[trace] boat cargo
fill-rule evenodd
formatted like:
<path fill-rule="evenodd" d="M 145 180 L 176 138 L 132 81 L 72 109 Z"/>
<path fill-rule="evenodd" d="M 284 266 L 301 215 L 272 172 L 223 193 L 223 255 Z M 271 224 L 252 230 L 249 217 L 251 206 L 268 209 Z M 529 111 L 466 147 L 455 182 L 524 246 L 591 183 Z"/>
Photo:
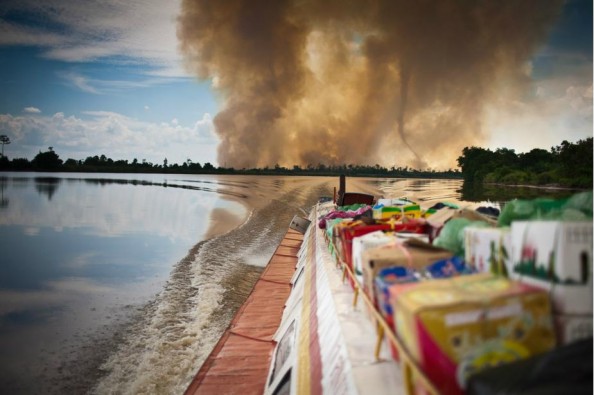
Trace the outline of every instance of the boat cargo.
<path fill-rule="evenodd" d="M 575 199 L 567 199 L 572 208 L 572 221 L 565 220 L 562 213 L 539 213 L 537 218 L 514 220 L 511 212 L 502 212 L 506 224 L 470 208 L 461 208 L 447 202 L 437 207 L 425 208 L 404 197 L 387 197 L 377 201 L 367 195 L 340 193 L 336 199 L 323 199 L 311 209 L 308 218 L 294 217 L 289 229 L 252 292 L 196 376 L 185 394 L 416 394 L 575 393 L 592 394 L 592 207 L 581 216 L 575 214 Z"/>

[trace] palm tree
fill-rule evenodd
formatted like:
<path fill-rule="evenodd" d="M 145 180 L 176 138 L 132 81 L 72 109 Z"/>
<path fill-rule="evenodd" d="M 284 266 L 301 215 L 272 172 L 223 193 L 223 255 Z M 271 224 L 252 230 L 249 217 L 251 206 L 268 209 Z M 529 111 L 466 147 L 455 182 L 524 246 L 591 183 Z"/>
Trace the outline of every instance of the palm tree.
<path fill-rule="evenodd" d="M 4 146 L 10 144 L 10 140 L 8 136 L 4 135 L 0 135 L 0 141 L 2 145 L 2 155 L 0 156 L 4 157 L 4 152 L 3 154 Z"/>

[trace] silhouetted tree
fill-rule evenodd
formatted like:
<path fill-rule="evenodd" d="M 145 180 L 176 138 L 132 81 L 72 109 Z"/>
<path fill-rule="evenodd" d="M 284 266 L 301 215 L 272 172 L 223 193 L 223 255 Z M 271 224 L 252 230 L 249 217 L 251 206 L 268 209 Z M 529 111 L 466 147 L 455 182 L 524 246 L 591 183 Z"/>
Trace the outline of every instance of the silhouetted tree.
<path fill-rule="evenodd" d="M 62 165 L 63 161 L 59 158 L 58 154 L 53 151 L 53 147 L 49 147 L 49 151 L 45 152 L 39 152 L 35 157 L 32 162 L 33 168 L 40 170 L 56 170 Z"/>
<path fill-rule="evenodd" d="M 10 138 L 6 135 L 0 135 L 0 142 L 2 145 L 2 147 L 1 156 L 4 157 L 4 145 L 7 145 L 11 143 L 10 140 Z"/>

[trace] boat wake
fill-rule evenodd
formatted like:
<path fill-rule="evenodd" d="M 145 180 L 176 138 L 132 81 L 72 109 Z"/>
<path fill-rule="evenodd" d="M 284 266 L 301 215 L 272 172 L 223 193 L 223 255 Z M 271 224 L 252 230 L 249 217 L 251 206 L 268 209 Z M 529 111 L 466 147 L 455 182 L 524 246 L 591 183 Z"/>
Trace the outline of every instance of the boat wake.
<path fill-rule="evenodd" d="M 211 351 L 238 309 L 249 294 L 260 274 L 282 238 L 293 215 L 302 215 L 301 209 L 312 207 L 319 197 L 330 192 L 326 180 L 313 183 L 309 180 L 306 189 L 297 181 L 281 185 L 273 184 L 269 186 L 269 199 L 262 199 L 243 224 L 227 233 L 199 243 L 176 265 L 163 291 L 151 302 L 144 306 L 116 344 L 111 345 L 115 349 L 100 368 L 102 376 L 90 392 L 95 394 L 182 393 Z"/>

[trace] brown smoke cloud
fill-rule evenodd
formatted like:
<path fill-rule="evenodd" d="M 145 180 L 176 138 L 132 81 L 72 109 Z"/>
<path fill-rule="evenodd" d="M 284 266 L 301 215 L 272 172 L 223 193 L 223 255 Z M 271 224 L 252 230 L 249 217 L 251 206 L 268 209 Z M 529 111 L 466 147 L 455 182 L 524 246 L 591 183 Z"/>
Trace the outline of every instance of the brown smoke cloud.
<path fill-rule="evenodd" d="M 516 1 L 485 0 L 326 0 L 183 0 L 177 33 L 188 67 L 202 79 L 211 79 L 222 100 L 222 109 L 213 120 L 220 140 L 218 163 L 236 168 L 329 164 L 357 164 L 443 168 L 453 167 L 464 146 L 480 145 L 486 136 L 480 125 L 483 109 L 503 85 L 520 93 L 530 84 L 525 64 L 545 38 L 562 5 L 561 1 L 522 0 Z"/>

